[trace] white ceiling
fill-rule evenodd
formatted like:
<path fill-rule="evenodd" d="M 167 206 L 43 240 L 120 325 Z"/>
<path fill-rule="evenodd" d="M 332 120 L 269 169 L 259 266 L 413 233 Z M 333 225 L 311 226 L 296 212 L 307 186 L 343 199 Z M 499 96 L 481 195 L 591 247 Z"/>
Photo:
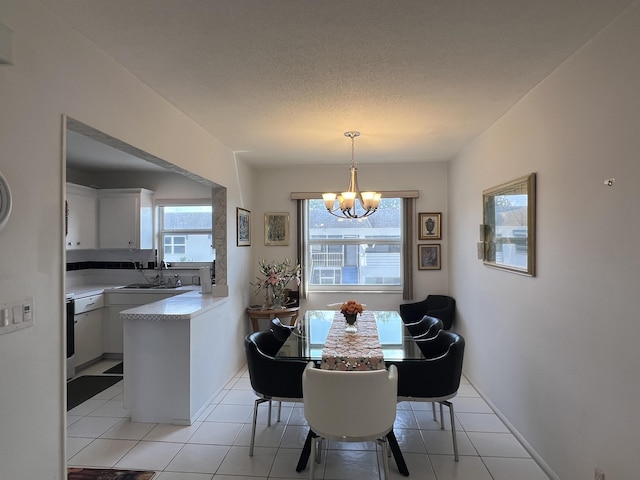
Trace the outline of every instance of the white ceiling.
<path fill-rule="evenodd" d="M 631 4 L 633 0 L 347 0 L 41 0 L 49 8 L 236 153 L 238 158 L 257 165 L 348 163 L 351 157 L 350 140 L 342 135 L 348 129 L 362 132 L 354 146 L 358 163 L 439 161 L 450 159 L 502 115 L 538 83 Z"/>

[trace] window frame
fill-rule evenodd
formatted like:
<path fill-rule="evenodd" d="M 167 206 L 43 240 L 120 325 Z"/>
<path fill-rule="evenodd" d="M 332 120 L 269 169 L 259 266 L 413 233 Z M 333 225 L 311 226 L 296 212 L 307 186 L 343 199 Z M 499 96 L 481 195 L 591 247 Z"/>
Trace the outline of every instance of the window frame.
<path fill-rule="evenodd" d="M 305 247 L 302 251 L 305 259 L 302 263 L 304 271 L 302 276 L 305 280 L 305 290 L 310 293 L 333 293 L 337 292 L 368 293 L 403 293 L 406 277 L 404 257 L 406 253 L 405 248 L 406 223 L 412 220 L 407 218 L 402 204 L 398 210 L 400 217 L 400 233 L 397 239 L 381 237 L 321 238 L 310 238 L 309 231 L 309 200 L 315 200 L 311 199 L 304 199 L 301 211 L 304 216 L 302 233 Z M 395 285 L 373 284 L 311 284 L 313 272 L 312 267 L 313 263 L 311 258 L 313 245 L 325 246 L 338 245 L 345 247 L 349 245 L 359 246 L 365 243 L 393 245 L 399 248 L 399 283 Z M 384 198 L 396 198 L 402 201 L 403 197 L 395 196 L 386 196 Z"/>
<path fill-rule="evenodd" d="M 166 235 L 173 235 L 180 236 L 199 235 L 208 234 L 210 242 L 210 248 L 213 249 L 213 262 L 215 262 L 215 253 L 213 232 L 214 220 L 214 208 L 211 199 L 164 199 L 155 201 L 156 227 L 155 243 L 158 253 L 158 261 L 165 261 L 164 239 Z M 211 229 L 164 229 L 162 212 L 164 207 L 186 207 L 184 206 L 205 207 L 211 207 Z M 209 261 L 191 262 L 166 261 L 173 268 L 198 268 L 204 266 L 209 266 L 213 263 Z M 185 237 L 185 249 L 187 243 Z"/>

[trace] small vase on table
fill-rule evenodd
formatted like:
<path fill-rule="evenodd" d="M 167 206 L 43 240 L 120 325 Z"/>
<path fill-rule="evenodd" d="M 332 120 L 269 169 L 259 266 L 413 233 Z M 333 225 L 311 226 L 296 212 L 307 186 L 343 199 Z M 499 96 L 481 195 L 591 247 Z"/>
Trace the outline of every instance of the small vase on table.
<path fill-rule="evenodd" d="M 345 332 L 350 333 L 356 333 L 357 331 L 356 320 L 357 322 L 357 314 L 344 314 L 345 319 L 347 326 L 346 324 Z"/>

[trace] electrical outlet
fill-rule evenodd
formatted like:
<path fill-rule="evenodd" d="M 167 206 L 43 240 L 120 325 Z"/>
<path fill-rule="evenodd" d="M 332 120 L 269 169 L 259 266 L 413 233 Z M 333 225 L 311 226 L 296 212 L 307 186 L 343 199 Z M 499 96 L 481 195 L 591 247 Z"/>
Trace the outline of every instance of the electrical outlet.
<path fill-rule="evenodd" d="M 605 480 L 605 475 L 603 471 L 600 467 L 596 467 L 595 470 L 594 480 Z"/>

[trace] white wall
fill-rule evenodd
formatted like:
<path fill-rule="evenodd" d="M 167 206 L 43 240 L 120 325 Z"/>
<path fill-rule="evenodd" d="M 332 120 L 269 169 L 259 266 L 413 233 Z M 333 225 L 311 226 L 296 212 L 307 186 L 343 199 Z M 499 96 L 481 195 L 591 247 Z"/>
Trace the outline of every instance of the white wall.
<path fill-rule="evenodd" d="M 10 184 L 14 198 L 13 212 L 6 227 L 0 234 L 0 301 L 14 300 L 28 295 L 34 298 L 35 327 L 0 336 L 0 478 L 66 479 L 64 453 L 65 443 L 63 281 L 63 209 L 62 114 L 67 115 L 149 153 L 226 187 L 230 212 L 248 195 L 243 192 L 251 172 L 244 167 L 239 175 L 231 152 L 172 106 L 135 79 L 132 75 L 60 21 L 36 0 L 7 0 L 0 3 L 0 20 L 13 31 L 13 66 L 0 66 L 0 170 Z M 244 311 L 247 301 L 249 251 L 235 248 L 234 237 L 230 235 L 228 262 L 235 267 L 228 275 L 231 297 L 221 309 L 225 326 L 221 333 L 220 354 L 227 364 L 216 366 L 232 372 L 243 362 L 242 337 L 247 329 Z M 235 213 L 229 213 L 226 226 L 235 233 Z"/>
<path fill-rule="evenodd" d="M 451 268 L 451 290 L 458 303 L 458 328 L 467 340 L 464 372 L 561 479 L 592 479 L 595 465 L 603 468 L 607 478 L 637 478 L 639 469 L 640 419 L 638 412 L 640 355 L 637 298 L 640 285 L 639 224 L 640 135 L 640 8 L 637 4 L 593 39 L 525 97 L 451 164 L 449 193 Z M 534 171 L 538 173 L 537 256 L 537 277 L 529 278 L 487 268 L 474 258 L 479 226 L 482 221 L 482 190 Z M 609 177 L 617 178 L 614 187 L 607 187 L 602 182 Z"/>
<path fill-rule="evenodd" d="M 378 190 L 419 190 L 420 197 L 416 200 L 416 214 L 412 220 L 416 229 L 413 248 L 414 262 L 414 298 L 422 300 L 429 294 L 448 294 L 448 272 L 449 268 L 447 243 L 449 236 L 447 194 L 447 163 L 425 163 L 423 164 L 359 165 L 358 171 L 360 188 Z M 346 151 L 344 165 L 318 166 L 297 166 L 293 168 L 262 168 L 256 170 L 252 188 L 257 200 L 252 215 L 252 280 L 258 273 L 258 261 L 264 258 L 268 260 L 296 259 L 295 233 L 297 228 L 296 203 L 290 199 L 290 192 L 309 192 L 338 191 L 346 188 L 349 180 L 348 156 Z M 417 243 L 428 243 L 417 241 L 417 212 L 442 212 L 443 216 L 441 248 L 442 260 L 442 270 L 417 270 Z M 264 216 L 265 212 L 290 212 L 290 225 L 291 241 L 289 246 L 264 246 Z M 402 294 L 357 294 L 357 299 L 373 309 L 397 310 L 399 304 L 403 303 Z M 310 293 L 308 299 L 301 301 L 301 310 L 324 308 L 326 304 L 350 299 L 335 293 L 330 294 Z M 263 299 L 253 296 L 253 303 L 261 303 Z"/>

